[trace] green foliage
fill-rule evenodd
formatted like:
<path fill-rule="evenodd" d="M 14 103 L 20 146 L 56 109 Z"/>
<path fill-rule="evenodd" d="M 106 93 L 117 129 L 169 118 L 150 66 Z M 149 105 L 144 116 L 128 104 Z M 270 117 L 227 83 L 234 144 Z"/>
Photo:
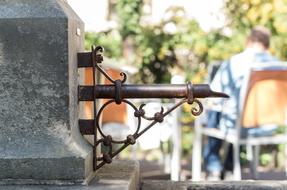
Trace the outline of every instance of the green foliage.
<path fill-rule="evenodd" d="M 195 20 L 185 20 L 184 9 L 179 7 L 172 7 L 166 13 L 170 15 L 168 19 L 163 20 L 159 24 L 150 26 L 142 26 L 142 33 L 136 36 L 135 41 L 137 48 L 138 65 L 140 65 L 140 71 L 142 82 L 168 83 L 170 82 L 171 74 L 174 69 L 179 70 L 179 72 L 184 73 L 187 80 L 192 80 L 195 82 L 202 82 L 202 81 L 206 74 L 206 69 L 207 65 L 210 61 L 226 59 L 226 58 L 242 49 L 241 44 L 236 42 L 237 46 L 233 48 L 226 48 L 229 38 L 221 34 L 220 30 L 209 33 L 203 31 Z M 225 50 L 224 52 L 219 50 Z"/>
<path fill-rule="evenodd" d="M 212 62 L 225 60 L 234 54 L 243 50 L 246 36 L 250 29 L 256 25 L 263 25 L 269 28 L 274 35 L 271 42 L 271 52 L 283 60 L 287 59 L 287 0 L 266 0 L 262 1 L 258 0 L 226 0 L 224 10 L 229 19 L 225 27 L 207 32 L 203 31 L 195 20 L 190 20 L 186 19 L 183 7 L 172 7 L 166 12 L 166 16 L 159 24 L 147 25 L 142 22 L 142 14 L 143 0 L 118 0 L 116 6 L 118 21 L 118 28 L 104 33 L 90 34 L 86 36 L 87 41 L 86 45 L 89 49 L 91 44 L 99 44 L 105 47 L 106 51 L 105 56 L 121 59 L 123 56 L 123 47 L 127 39 L 131 40 L 134 50 L 133 61 L 133 65 L 138 67 L 140 72 L 137 77 L 139 82 L 150 83 L 169 83 L 171 76 L 175 73 L 180 73 L 185 75 L 186 79 L 198 83 L 203 81 L 205 77 L 208 64 Z M 228 36 L 225 34 L 226 29 L 230 31 Z"/>
<path fill-rule="evenodd" d="M 163 28 L 159 26 L 148 26 L 142 29 L 142 34 L 137 37 L 136 40 L 138 49 L 137 50 L 138 60 L 141 66 L 140 71 L 141 78 L 142 78 L 144 83 L 154 82 L 157 83 L 169 83 L 171 76 L 169 69 L 174 66 L 176 62 L 176 58 L 175 54 L 174 45 L 177 42 L 174 36 L 163 32 Z"/>
<path fill-rule="evenodd" d="M 192 146 L 194 138 L 193 135 L 194 132 L 192 127 L 184 125 L 183 127 L 182 125 L 182 140 L 181 138 L 182 144 L 181 143 L 182 147 L 182 156 L 186 159 L 190 159 L 192 152 Z"/>
<path fill-rule="evenodd" d="M 85 36 L 85 49 L 87 50 L 91 50 L 91 46 L 94 45 L 100 45 L 104 47 L 105 49 L 105 56 L 117 59 L 120 59 L 122 55 L 122 39 L 118 32 L 116 31 L 108 31 L 110 32 L 100 33 L 86 33 Z"/>
<path fill-rule="evenodd" d="M 270 162 L 271 164 L 272 159 L 272 155 L 269 153 L 263 153 L 262 155 L 261 153 L 260 160 L 260 161 L 263 166 L 267 166 Z"/>
<path fill-rule="evenodd" d="M 125 39 L 130 36 L 138 35 L 141 31 L 141 29 L 139 25 L 141 16 L 143 1 L 141 0 L 118 0 L 117 3 L 116 9 L 118 14 L 117 13 L 118 18 L 119 28 L 120 33 L 123 39 Z"/>

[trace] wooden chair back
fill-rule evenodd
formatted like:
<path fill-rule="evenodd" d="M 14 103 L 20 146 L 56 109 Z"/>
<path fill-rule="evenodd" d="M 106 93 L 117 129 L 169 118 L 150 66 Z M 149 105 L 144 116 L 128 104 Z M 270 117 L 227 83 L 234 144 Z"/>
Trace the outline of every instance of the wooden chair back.
<path fill-rule="evenodd" d="M 268 124 L 274 124 L 281 125 L 286 124 L 287 116 L 287 70 L 282 70 L 272 69 L 270 70 L 251 70 L 250 75 L 249 81 L 246 94 L 242 120 L 242 126 L 247 128 L 252 127 L 257 127 Z"/>

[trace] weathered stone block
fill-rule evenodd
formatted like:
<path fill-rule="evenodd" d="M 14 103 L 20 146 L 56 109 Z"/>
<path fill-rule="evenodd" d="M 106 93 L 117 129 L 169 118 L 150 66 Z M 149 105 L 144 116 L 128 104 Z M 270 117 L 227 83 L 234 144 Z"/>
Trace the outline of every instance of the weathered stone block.
<path fill-rule="evenodd" d="M 93 175 L 92 166 L 92 150 L 83 139 L 79 132 L 78 125 L 78 116 L 77 83 L 78 79 L 77 66 L 77 52 L 83 51 L 84 32 L 83 23 L 79 18 L 65 2 L 60 0 L 47 0 L 43 1 L 35 0 L 0 0 L 0 183 L 74 183 L 83 183 Z"/>
<path fill-rule="evenodd" d="M 88 186 L 78 185 L 10 185 L 0 186 L 0 190 L 135 190 L 140 189 L 139 184 L 139 163 L 134 161 L 122 161 L 114 160 L 113 164 L 103 166 L 97 173 L 97 177 L 92 180 Z"/>

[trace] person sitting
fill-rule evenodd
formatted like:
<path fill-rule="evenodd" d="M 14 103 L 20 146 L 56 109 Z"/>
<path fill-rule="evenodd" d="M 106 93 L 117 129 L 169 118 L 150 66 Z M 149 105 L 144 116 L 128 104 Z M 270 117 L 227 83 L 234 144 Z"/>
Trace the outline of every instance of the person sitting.
<path fill-rule="evenodd" d="M 207 128 L 218 128 L 226 133 L 230 132 L 235 126 L 236 119 L 238 116 L 238 110 L 240 95 L 240 88 L 244 79 L 253 63 L 260 63 L 264 64 L 265 62 L 278 61 L 278 59 L 271 55 L 268 50 L 269 49 L 271 32 L 268 29 L 262 26 L 256 26 L 251 31 L 246 41 L 246 46 L 245 50 L 233 56 L 228 60 L 222 63 L 211 83 L 211 88 L 216 91 L 223 92 L 229 95 L 230 97 L 227 101 L 221 100 L 213 101 L 213 106 L 211 106 L 207 112 Z M 204 147 L 203 152 L 206 174 L 207 172 L 207 180 L 219 180 L 223 170 L 232 170 L 233 163 L 232 158 L 232 147 L 228 150 L 226 161 L 223 168 L 220 159 L 219 152 L 222 144 L 222 140 L 212 137 L 208 137 L 207 142 Z M 246 136 L 248 132 L 247 130 L 242 130 L 244 136 Z M 257 133 L 260 133 L 259 129 Z"/>

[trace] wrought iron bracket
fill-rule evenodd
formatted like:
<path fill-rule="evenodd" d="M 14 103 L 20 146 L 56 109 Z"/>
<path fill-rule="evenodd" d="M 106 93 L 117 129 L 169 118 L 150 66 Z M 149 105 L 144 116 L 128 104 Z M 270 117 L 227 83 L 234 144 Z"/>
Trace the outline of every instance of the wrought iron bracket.
<path fill-rule="evenodd" d="M 93 70 L 93 86 L 79 86 L 78 91 L 79 101 L 94 101 L 94 119 L 90 120 L 79 120 L 79 128 L 82 135 L 94 135 L 94 142 L 93 146 L 94 158 L 94 170 L 97 170 L 107 163 L 111 163 L 113 158 L 130 145 L 135 144 L 137 139 L 148 130 L 157 123 L 161 123 L 168 114 L 180 106 L 185 103 L 196 105 L 192 108 L 191 113 L 196 116 L 200 115 L 203 111 L 203 107 L 201 103 L 197 98 L 218 97 L 228 97 L 226 94 L 212 91 L 208 84 L 193 84 L 189 81 L 187 84 L 173 85 L 159 85 L 131 85 L 125 84 L 127 76 L 123 71 L 120 74 L 121 79 L 113 79 L 100 65 L 103 61 L 103 48 L 99 46 L 97 47 L 92 47 L 92 52 L 78 53 L 78 68 L 82 68 L 91 67 Z M 134 133 L 127 135 L 126 139 L 118 140 L 113 139 L 111 135 L 104 133 L 100 125 L 100 118 L 104 109 L 112 103 L 120 104 L 124 103 L 130 106 L 134 109 L 134 117 L 136 117 L 138 122 L 137 127 Z M 181 98 L 174 106 L 167 110 L 162 109 L 158 112 L 154 113 L 153 117 L 146 116 L 143 103 L 138 109 L 131 101 L 127 100 L 134 98 Z M 96 71 L 99 71 L 105 78 L 111 82 L 111 85 L 96 84 Z M 101 106 L 97 112 L 96 108 L 96 99 L 110 99 Z M 105 146 L 109 151 L 97 156 L 97 147 L 100 145 Z M 149 120 L 150 121 L 149 125 L 144 128 L 141 128 L 141 119 Z M 115 149 L 115 144 L 121 145 L 119 148 Z M 100 137 L 98 138 L 98 132 Z"/>

